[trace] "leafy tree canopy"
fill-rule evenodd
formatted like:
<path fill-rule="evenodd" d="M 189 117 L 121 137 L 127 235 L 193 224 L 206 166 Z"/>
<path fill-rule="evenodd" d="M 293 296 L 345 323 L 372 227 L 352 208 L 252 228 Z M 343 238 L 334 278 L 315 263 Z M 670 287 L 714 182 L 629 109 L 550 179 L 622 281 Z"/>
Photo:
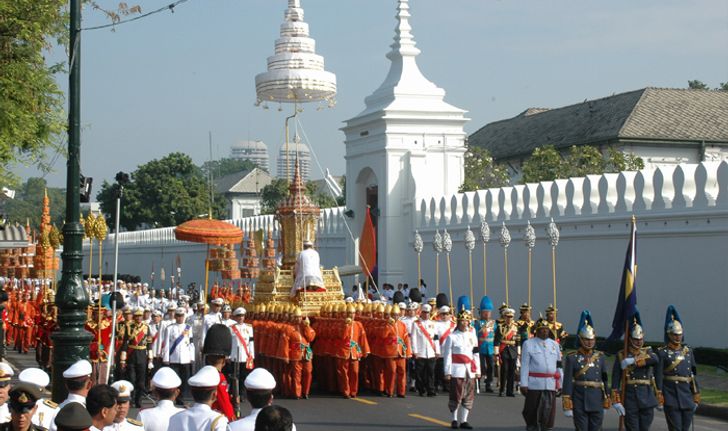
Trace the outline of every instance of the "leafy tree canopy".
<path fill-rule="evenodd" d="M 708 85 L 699 80 L 688 80 L 688 88 L 691 89 L 710 90 Z M 728 91 L 728 82 L 721 82 L 718 87 L 714 90 L 721 91 Z"/>
<path fill-rule="evenodd" d="M 207 176 L 212 173 L 213 178 L 217 179 L 228 175 L 244 171 L 249 171 L 258 166 L 255 163 L 247 159 L 227 158 L 223 158 L 219 160 L 207 161 L 201 167 L 202 171 L 206 177 Z"/>
<path fill-rule="evenodd" d="M 138 167 L 131 175 L 131 182 L 124 189 L 120 223 L 127 231 L 147 227 L 163 227 L 174 226 L 209 213 L 209 187 L 202 170 L 193 163 L 190 157 L 182 153 L 171 153 L 163 158 L 151 161 Z M 97 197 L 103 212 L 108 220 L 113 220 L 118 185 L 104 181 Z M 212 205 L 213 218 L 226 218 L 224 197 L 216 196 Z"/>
<path fill-rule="evenodd" d="M 495 164 L 488 150 L 481 147 L 473 146 L 469 146 L 464 158 L 464 171 L 465 179 L 459 190 L 460 192 L 499 187 L 509 186 L 510 180 L 507 169 L 504 165 Z"/>
<path fill-rule="evenodd" d="M 288 196 L 289 181 L 282 178 L 276 178 L 268 185 L 261 190 L 262 214 L 274 214 L 279 203 Z M 342 188 L 343 192 L 342 196 L 336 199 L 329 193 L 325 191 L 319 191 L 314 183 L 309 181 L 306 185 L 306 194 L 313 202 L 321 208 L 327 208 L 345 205 L 345 180 L 342 180 Z"/>
<path fill-rule="evenodd" d="M 530 158 L 525 161 L 522 167 L 522 183 L 528 183 L 573 177 L 581 177 L 587 175 L 597 175 L 618 172 L 644 169 L 644 163 L 641 158 L 630 153 L 626 154 L 612 147 L 608 148 L 605 155 L 598 148 L 586 145 L 581 146 L 572 146 L 567 154 L 563 156 L 552 146 L 544 146 L 535 149 Z"/>
<path fill-rule="evenodd" d="M 66 122 L 63 106 L 63 94 L 53 76 L 63 70 L 62 64 L 47 64 L 43 54 L 53 43 L 64 44 L 67 39 L 67 29 L 66 0 L 0 0 L 0 185 L 16 186 L 19 179 L 10 171 L 15 164 L 34 164 L 44 169 L 49 168 L 46 152 L 50 147 L 61 151 Z"/>
<path fill-rule="evenodd" d="M 706 85 L 706 84 L 699 80 L 689 80 L 688 83 L 688 88 L 691 89 L 699 89 L 706 90 L 710 88 Z"/>
<path fill-rule="evenodd" d="M 47 184 L 45 179 L 36 177 L 31 177 L 17 190 L 14 199 L 6 201 L 4 208 L 8 222 L 24 225 L 29 219 L 31 228 L 38 230 L 40 226 L 40 220 L 43 204 L 43 200 L 46 189 L 48 194 L 50 205 L 51 223 L 60 228 L 62 226 L 65 214 L 65 189 L 57 188 L 47 188 Z"/>

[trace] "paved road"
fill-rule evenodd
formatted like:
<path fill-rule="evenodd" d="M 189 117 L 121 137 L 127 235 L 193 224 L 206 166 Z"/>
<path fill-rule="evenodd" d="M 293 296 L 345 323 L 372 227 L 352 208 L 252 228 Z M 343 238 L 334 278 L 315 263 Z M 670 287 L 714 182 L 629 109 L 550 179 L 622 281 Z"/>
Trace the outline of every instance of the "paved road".
<path fill-rule="evenodd" d="M 310 400 L 274 400 L 292 411 L 298 431 L 350 430 L 354 431 L 373 430 L 442 430 L 450 425 L 451 417 L 447 407 L 447 394 L 431 398 L 408 395 L 405 399 L 364 395 L 355 399 L 346 399 L 315 393 Z M 523 406 L 524 397 L 502 398 L 492 394 L 481 394 L 476 396 L 474 408 L 468 421 L 477 429 L 500 430 L 517 430 L 526 429 L 520 413 Z M 723 431 L 728 429 L 728 422 L 702 417 L 696 417 L 695 431 Z M 18 369 L 35 366 L 34 354 L 22 355 L 8 351 L 7 360 Z M 611 409 L 606 415 L 604 430 L 616 430 L 618 426 L 618 415 Z M 571 419 L 564 417 L 560 410 L 557 414 L 556 430 L 573 430 Z M 658 431 L 667 430 L 663 414 L 657 411 L 652 430 Z M 247 414 L 250 410 L 249 406 L 245 406 L 242 414 Z M 136 417 L 136 409 L 132 409 L 129 417 Z M 151 402 L 147 401 L 144 406 L 151 406 Z"/>

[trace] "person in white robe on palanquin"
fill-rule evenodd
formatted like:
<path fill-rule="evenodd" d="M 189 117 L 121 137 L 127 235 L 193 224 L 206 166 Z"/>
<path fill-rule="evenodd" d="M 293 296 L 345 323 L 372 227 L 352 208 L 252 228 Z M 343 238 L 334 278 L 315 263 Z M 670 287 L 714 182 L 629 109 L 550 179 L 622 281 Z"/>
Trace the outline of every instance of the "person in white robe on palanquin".
<path fill-rule="evenodd" d="M 291 297 L 294 297 L 299 290 L 312 287 L 323 288 L 324 286 L 320 265 L 320 258 L 318 252 L 313 247 L 313 243 L 309 240 L 303 241 L 303 249 L 298 255 L 295 266 L 295 279 L 293 287 L 291 291 Z"/>

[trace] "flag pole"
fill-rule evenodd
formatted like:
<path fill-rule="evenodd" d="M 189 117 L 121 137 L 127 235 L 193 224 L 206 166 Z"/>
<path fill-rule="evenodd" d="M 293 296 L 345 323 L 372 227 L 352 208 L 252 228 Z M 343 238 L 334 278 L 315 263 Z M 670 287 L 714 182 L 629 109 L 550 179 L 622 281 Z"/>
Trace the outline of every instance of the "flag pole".
<path fill-rule="evenodd" d="M 626 393 L 627 375 L 626 370 L 622 369 L 621 378 L 620 399 L 623 403 L 625 398 Z M 629 330 L 629 321 L 625 320 L 624 324 L 625 326 L 623 349 L 623 359 L 627 357 L 628 344 Z M 624 422 L 624 416 L 620 415 L 619 418 L 619 431 L 624 431 L 625 427 Z M 615 360 L 619 360 L 617 357 Z"/>

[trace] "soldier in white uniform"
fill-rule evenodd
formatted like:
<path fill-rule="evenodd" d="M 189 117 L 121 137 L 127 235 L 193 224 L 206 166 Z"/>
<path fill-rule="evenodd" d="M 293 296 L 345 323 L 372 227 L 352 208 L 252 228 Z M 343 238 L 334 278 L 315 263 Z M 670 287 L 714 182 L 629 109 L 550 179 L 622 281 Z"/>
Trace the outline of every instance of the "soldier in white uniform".
<path fill-rule="evenodd" d="M 192 364 L 195 360 L 195 353 L 194 342 L 192 336 L 192 329 L 190 325 L 185 322 L 185 310 L 179 307 L 175 312 L 175 323 L 168 326 L 165 331 L 164 349 L 162 353 L 162 361 L 164 365 L 172 368 L 177 374 L 183 382 L 181 389 L 183 396 L 189 396 L 189 391 L 186 382 L 192 374 Z M 182 404 L 181 396 L 177 401 L 177 404 Z"/>
<path fill-rule="evenodd" d="M 204 338 L 211 327 L 216 324 L 224 324 L 221 313 L 222 306 L 224 305 L 224 300 L 221 298 L 216 298 L 211 301 L 211 307 L 209 312 L 204 315 L 203 327 L 202 336 L 202 344 L 204 347 Z"/>
<path fill-rule="evenodd" d="M 303 249 L 298 255 L 295 266 L 295 280 L 291 292 L 291 297 L 295 296 L 298 290 L 306 288 L 310 286 L 324 287 L 321 269 L 319 253 L 313 248 L 313 244 L 309 239 L 303 242 Z"/>
<path fill-rule="evenodd" d="M 120 380 L 113 383 L 111 386 L 118 391 L 117 402 L 117 410 L 116 415 L 112 424 L 105 427 L 102 431 L 143 431 L 144 429 L 142 422 L 127 417 L 130 407 L 131 394 L 135 387 L 128 381 L 124 380 Z"/>
<path fill-rule="evenodd" d="M 242 399 L 245 391 L 240 383 L 244 382 L 250 372 L 254 367 L 254 359 L 255 358 L 253 328 L 251 324 L 244 323 L 245 319 L 246 311 L 244 307 L 239 307 L 233 312 L 234 324 L 230 325 L 230 329 L 232 333 L 232 349 L 229 362 L 225 374 L 229 375 L 228 382 L 233 381 L 233 378 L 237 378 L 238 385 L 241 386 L 238 394 L 235 394 Z M 237 376 L 234 375 L 237 367 Z"/>
<path fill-rule="evenodd" d="M 216 368 L 208 365 L 203 367 L 193 376 L 188 381 L 195 402 L 193 406 L 187 410 L 177 413 L 170 418 L 168 430 L 204 431 L 226 431 L 228 427 L 228 419 L 222 414 L 212 410 L 211 405 L 213 404 L 215 392 L 220 381 L 220 375 Z"/>
<path fill-rule="evenodd" d="M 93 384 L 91 379 L 92 367 L 89 361 L 85 360 L 79 360 L 63 372 L 64 381 L 68 394 L 67 398 L 59 405 L 59 411 L 69 403 L 78 403 L 86 407 L 86 397 Z M 56 431 L 55 421 L 50 427 L 50 431 Z"/>
<path fill-rule="evenodd" d="M 63 372 L 66 388 L 68 392 L 67 398 L 58 407 L 62 408 L 70 402 L 76 402 L 85 406 L 87 393 L 93 384 L 90 378 L 92 371 L 92 367 L 89 361 L 82 359 L 70 366 L 67 370 Z"/>
<path fill-rule="evenodd" d="M 230 327 L 230 326 L 235 324 L 237 322 L 231 318 L 232 310 L 231 306 L 229 304 L 225 304 L 222 309 L 222 323 L 227 326 Z"/>
<path fill-rule="evenodd" d="M 248 396 L 248 401 L 251 405 L 252 409 L 249 415 L 231 423 L 229 427 L 229 431 L 254 431 L 256 419 L 260 411 L 265 407 L 272 404 L 273 398 L 272 393 L 276 386 L 276 381 L 272 374 L 264 368 L 256 368 L 249 374 L 244 383 Z M 291 430 L 296 431 L 295 423 Z"/>
<path fill-rule="evenodd" d="M 174 406 L 175 400 L 180 394 L 179 388 L 182 382 L 177 374 L 170 367 L 161 367 L 155 374 L 152 379 L 152 384 L 154 393 L 159 400 L 154 408 L 144 409 L 138 413 L 137 420 L 143 423 L 144 431 L 167 431 L 171 416 L 184 410 Z"/>
<path fill-rule="evenodd" d="M 414 320 L 412 334 L 410 338 L 415 362 L 416 388 L 420 396 L 424 396 L 426 392 L 428 397 L 436 396 L 435 381 L 435 367 L 436 359 L 440 354 L 440 346 L 438 342 L 438 323 L 430 319 L 431 307 L 429 304 L 423 304 L 419 319 Z"/>
<path fill-rule="evenodd" d="M 445 342 L 452 332 L 456 327 L 456 323 L 452 320 L 452 316 L 450 307 L 446 305 L 442 305 L 438 309 L 436 322 L 438 330 L 436 342 L 437 341 L 440 345 L 441 352 Z M 442 356 L 441 356 L 436 359 L 435 378 L 435 386 L 438 387 L 438 385 L 442 387 L 443 391 L 448 391 L 449 385 L 444 379 L 444 364 Z"/>
<path fill-rule="evenodd" d="M 196 309 L 195 313 L 187 319 L 187 323 L 192 327 L 192 336 L 194 341 L 195 353 L 195 368 L 201 367 L 203 365 L 202 354 L 203 340 L 204 318 L 204 306 L 201 302 L 195 305 Z M 196 373 L 197 369 L 194 370 Z"/>
<path fill-rule="evenodd" d="M 555 402 L 556 392 L 561 389 L 562 378 L 562 359 L 560 345 L 554 340 L 549 337 L 550 328 L 548 322 L 541 317 L 535 324 L 536 337 L 528 339 L 522 346 L 521 359 L 520 392 L 526 397 L 522 414 L 526 422 L 527 431 L 547 431 L 553 429 L 556 409 Z"/>
<path fill-rule="evenodd" d="M 36 403 L 37 408 L 31 420 L 31 423 L 45 429 L 49 429 L 56 415 L 59 410 L 58 405 L 49 399 L 39 398 Z M 41 393 L 50 382 L 50 379 L 47 373 L 38 368 L 27 368 L 20 373 L 18 377 L 20 382 L 31 384 L 37 387 Z"/>
<path fill-rule="evenodd" d="M 412 340 L 414 322 L 417 320 L 417 312 L 420 304 L 416 302 L 412 302 L 408 305 L 402 302 L 400 305 L 400 310 L 405 314 L 400 320 L 405 324 L 410 340 Z M 416 390 L 416 381 L 415 362 L 414 358 L 407 358 L 406 365 L 407 381 L 411 392 Z"/>
<path fill-rule="evenodd" d="M 476 380 L 480 378 L 480 365 L 478 343 L 477 337 L 471 325 L 472 315 L 469 307 L 462 309 L 458 314 L 456 328 L 446 339 L 442 347 L 442 354 L 444 366 L 445 381 L 450 381 L 448 406 L 453 415 L 451 424 L 451 428 L 470 429 L 474 428 L 467 422 L 469 413 L 473 406 L 475 392 Z"/>
<path fill-rule="evenodd" d="M 157 340 L 156 345 L 154 343 L 152 347 L 155 357 L 162 358 L 164 350 L 168 348 L 166 344 L 166 331 L 167 327 L 175 323 L 175 319 L 174 315 L 177 308 L 175 304 L 170 304 L 167 308 L 166 314 L 164 316 L 159 325 Z"/>
<path fill-rule="evenodd" d="M 149 329 L 149 335 L 152 339 L 153 362 L 156 369 L 161 366 L 161 358 L 158 354 L 161 348 L 161 342 L 160 338 L 162 334 L 160 331 L 161 327 L 161 323 L 162 313 L 156 309 L 152 311 L 152 316 L 151 321 L 148 325 Z"/>
<path fill-rule="evenodd" d="M 14 373 L 11 367 L 6 362 L 0 362 L 0 404 L 0 423 L 6 423 L 11 421 L 11 417 L 8 404 L 9 392 L 11 388 L 11 379 Z"/>

